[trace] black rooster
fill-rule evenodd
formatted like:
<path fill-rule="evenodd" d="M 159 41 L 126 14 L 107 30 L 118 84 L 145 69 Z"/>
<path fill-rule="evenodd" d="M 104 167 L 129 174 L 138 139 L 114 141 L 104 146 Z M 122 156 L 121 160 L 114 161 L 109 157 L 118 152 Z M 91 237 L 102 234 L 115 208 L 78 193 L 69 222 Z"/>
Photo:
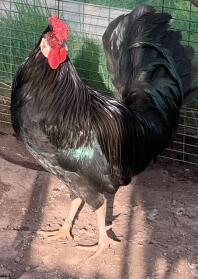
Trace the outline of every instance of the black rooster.
<path fill-rule="evenodd" d="M 192 87 L 192 80 L 195 73 L 191 63 L 193 54 L 192 48 L 182 46 L 180 42 L 181 36 L 180 32 L 169 30 L 170 15 L 166 13 L 157 13 L 151 6 L 140 6 L 132 12 L 116 18 L 108 27 L 103 37 L 104 46 L 107 57 L 108 69 L 113 78 L 113 82 L 121 96 L 120 100 L 110 99 L 88 87 L 82 82 L 68 56 L 65 44 L 68 37 L 68 27 L 56 17 L 49 18 L 51 23 L 42 35 L 34 50 L 20 67 L 13 82 L 11 104 L 12 123 L 17 136 L 23 141 L 26 147 L 45 169 L 65 182 L 71 192 L 72 204 L 66 221 L 61 230 L 55 237 L 64 236 L 70 239 L 70 231 L 73 219 L 82 201 L 86 202 L 96 212 L 99 231 L 98 249 L 94 257 L 98 255 L 109 245 L 110 241 L 106 234 L 105 221 L 106 205 L 103 192 L 114 193 L 118 190 L 119 186 L 128 184 L 132 177 L 143 171 L 151 161 L 155 161 L 159 153 L 169 145 L 177 127 L 181 105 L 197 93 L 197 87 Z"/>

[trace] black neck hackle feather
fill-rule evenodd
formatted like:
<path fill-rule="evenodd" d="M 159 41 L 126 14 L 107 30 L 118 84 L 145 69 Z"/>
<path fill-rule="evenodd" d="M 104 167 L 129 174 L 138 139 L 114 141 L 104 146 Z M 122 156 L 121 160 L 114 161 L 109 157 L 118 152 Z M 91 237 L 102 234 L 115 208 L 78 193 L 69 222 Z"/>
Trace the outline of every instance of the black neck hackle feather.
<path fill-rule="evenodd" d="M 156 160 L 157 156 L 169 145 L 177 127 L 179 113 L 185 93 L 190 91 L 192 78 L 191 73 L 191 59 L 185 54 L 193 51 L 180 45 L 180 32 L 168 31 L 170 16 L 165 13 L 159 14 L 147 6 L 143 6 L 128 15 L 120 17 L 111 23 L 105 33 L 103 39 L 105 51 L 107 55 L 108 68 L 112 76 L 114 84 L 122 96 L 120 101 L 106 97 L 85 85 L 81 80 L 69 58 L 55 70 L 51 70 L 46 58 L 42 54 L 38 44 L 25 62 L 20 67 L 13 83 L 11 109 L 13 127 L 20 138 L 23 120 L 21 115 L 27 107 L 31 111 L 32 121 L 39 123 L 40 128 L 49 138 L 52 144 L 58 149 L 77 148 L 83 146 L 93 146 L 93 138 L 96 138 L 109 164 L 112 175 L 118 171 L 121 176 L 132 176 L 142 172 L 152 160 Z M 185 64 L 187 67 L 179 67 L 180 63 Z"/>

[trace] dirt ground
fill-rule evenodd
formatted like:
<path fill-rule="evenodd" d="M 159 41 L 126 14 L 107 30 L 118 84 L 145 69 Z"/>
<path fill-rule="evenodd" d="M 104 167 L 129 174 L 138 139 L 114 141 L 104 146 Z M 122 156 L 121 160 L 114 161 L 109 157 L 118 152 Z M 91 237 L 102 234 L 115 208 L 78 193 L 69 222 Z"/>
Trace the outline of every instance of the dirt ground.
<path fill-rule="evenodd" d="M 70 204 L 67 188 L 64 184 L 44 171 L 31 157 L 25 150 L 22 144 L 17 142 L 16 138 L 6 132 L 0 134 L 0 278 L 39 279 L 43 278 L 88 279 L 191 279 L 198 278 L 198 171 L 190 165 L 185 165 L 167 161 L 160 161 L 140 175 L 135 183 L 127 187 L 121 187 L 115 197 L 108 196 L 108 209 L 107 224 L 113 220 L 112 227 L 108 232 L 110 236 L 119 240 L 107 250 L 100 257 L 89 262 L 87 258 L 91 253 L 78 250 L 74 245 L 79 244 L 94 244 L 97 239 L 96 219 L 94 213 L 85 205 L 76 219 L 72 232 L 74 236 L 74 242 L 63 240 L 53 241 L 43 236 L 38 232 L 58 229 L 62 225 Z"/>

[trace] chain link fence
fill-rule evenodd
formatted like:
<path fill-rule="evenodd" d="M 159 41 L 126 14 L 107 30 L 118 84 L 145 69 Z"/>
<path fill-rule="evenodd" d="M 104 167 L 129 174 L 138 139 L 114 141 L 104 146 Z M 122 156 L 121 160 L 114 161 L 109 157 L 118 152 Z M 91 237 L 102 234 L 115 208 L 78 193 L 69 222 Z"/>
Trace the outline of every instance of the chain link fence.
<path fill-rule="evenodd" d="M 100 91 L 109 93 L 114 90 L 106 68 L 106 62 L 101 40 L 103 34 L 110 21 L 121 14 L 131 10 L 138 4 L 149 4 L 155 6 L 158 11 L 165 11 L 171 13 L 172 17 L 172 28 L 181 30 L 183 35 L 183 43 L 191 46 L 195 49 L 194 62 L 198 65 L 198 8 L 196 5 L 196 0 L 143 0 L 87 0 L 82 1 L 50 0 L 1 0 L 0 5 L 0 128 L 10 125 L 10 116 L 9 111 L 11 82 L 14 74 L 18 66 L 33 48 L 48 23 L 48 17 L 53 14 L 57 14 L 61 18 L 67 21 L 70 26 L 71 32 L 70 39 L 68 43 L 69 51 L 69 55 L 73 61 L 81 77 L 87 84 Z M 192 103 L 182 109 L 178 131 L 173 142 L 162 156 L 168 158 L 198 165 L 198 100 L 194 100 Z"/>

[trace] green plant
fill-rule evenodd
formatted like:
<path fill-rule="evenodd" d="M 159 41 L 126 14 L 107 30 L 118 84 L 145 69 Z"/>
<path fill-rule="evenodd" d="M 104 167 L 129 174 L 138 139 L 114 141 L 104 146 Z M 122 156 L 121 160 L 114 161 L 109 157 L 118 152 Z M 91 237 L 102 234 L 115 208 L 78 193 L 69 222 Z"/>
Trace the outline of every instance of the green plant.
<path fill-rule="evenodd" d="M 15 6 L 15 12 L 6 11 L 0 18 L 0 94 L 7 92 L 2 85 L 9 84 L 18 67 L 24 60 L 28 56 L 29 52 L 33 49 L 41 34 L 48 24 L 48 18 L 50 14 L 47 8 L 47 2 L 40 0 L 38 0 L 36 6 L 30 4 L 25 0 L 17 0 Z M 105 91 L 111 87 L 108 76 L 102 45 L 96 41 L 88 39 L 87 37 L 79 33 L 71 32 L 68 44 L 70 50 L 69 54 L 77 68 L 83 80 L 89 85 L 99 90 Z M 101 75 L 97 73 L 101 71 Z"/>
<path fill-rule="evenodd" d="M 127 0 L 79 0 L 81 1 L 77 0 L 75 1 L 86 3 L 98 5 L 109 6 L 117 8 L 131 9 L 135 7 L 136 5 L 141 4 L 146 4 L 156 6 L 161 6 L 162 2 L 162 0 Z"/>
<path fill-rule="evenodd" d="M 29 4 L 24 0 L 18 0 L 15 5 L 14 12 L 7 11 L 1 16 L 0 21 L 0 81 L 4 81 L 5 83 L 9 83 L 18 66 L 27 56 L 29 52 L 34 46 L 36 41 L 46 26 L 47 22 L 48 14 L 47 8 L 44 8 L 44 1 L 37 0 L 38 5 L 34 6 Z"/>
<path fill-rule="evenodd" d="M 100 43 L 96 40 L 88 38 L 86 35 L 77 34 L 72 36 L 68 43 L 69 51 L 71 48 L 71 57 L 76 68 L 79 74 L 84 82 L 91 87 L 104 92 L 108 92 L 112 91 L 113 87 L 110 79 L 108 73 L 106 65 L 106 60 L 103 48 L 102 43 Z"/>

